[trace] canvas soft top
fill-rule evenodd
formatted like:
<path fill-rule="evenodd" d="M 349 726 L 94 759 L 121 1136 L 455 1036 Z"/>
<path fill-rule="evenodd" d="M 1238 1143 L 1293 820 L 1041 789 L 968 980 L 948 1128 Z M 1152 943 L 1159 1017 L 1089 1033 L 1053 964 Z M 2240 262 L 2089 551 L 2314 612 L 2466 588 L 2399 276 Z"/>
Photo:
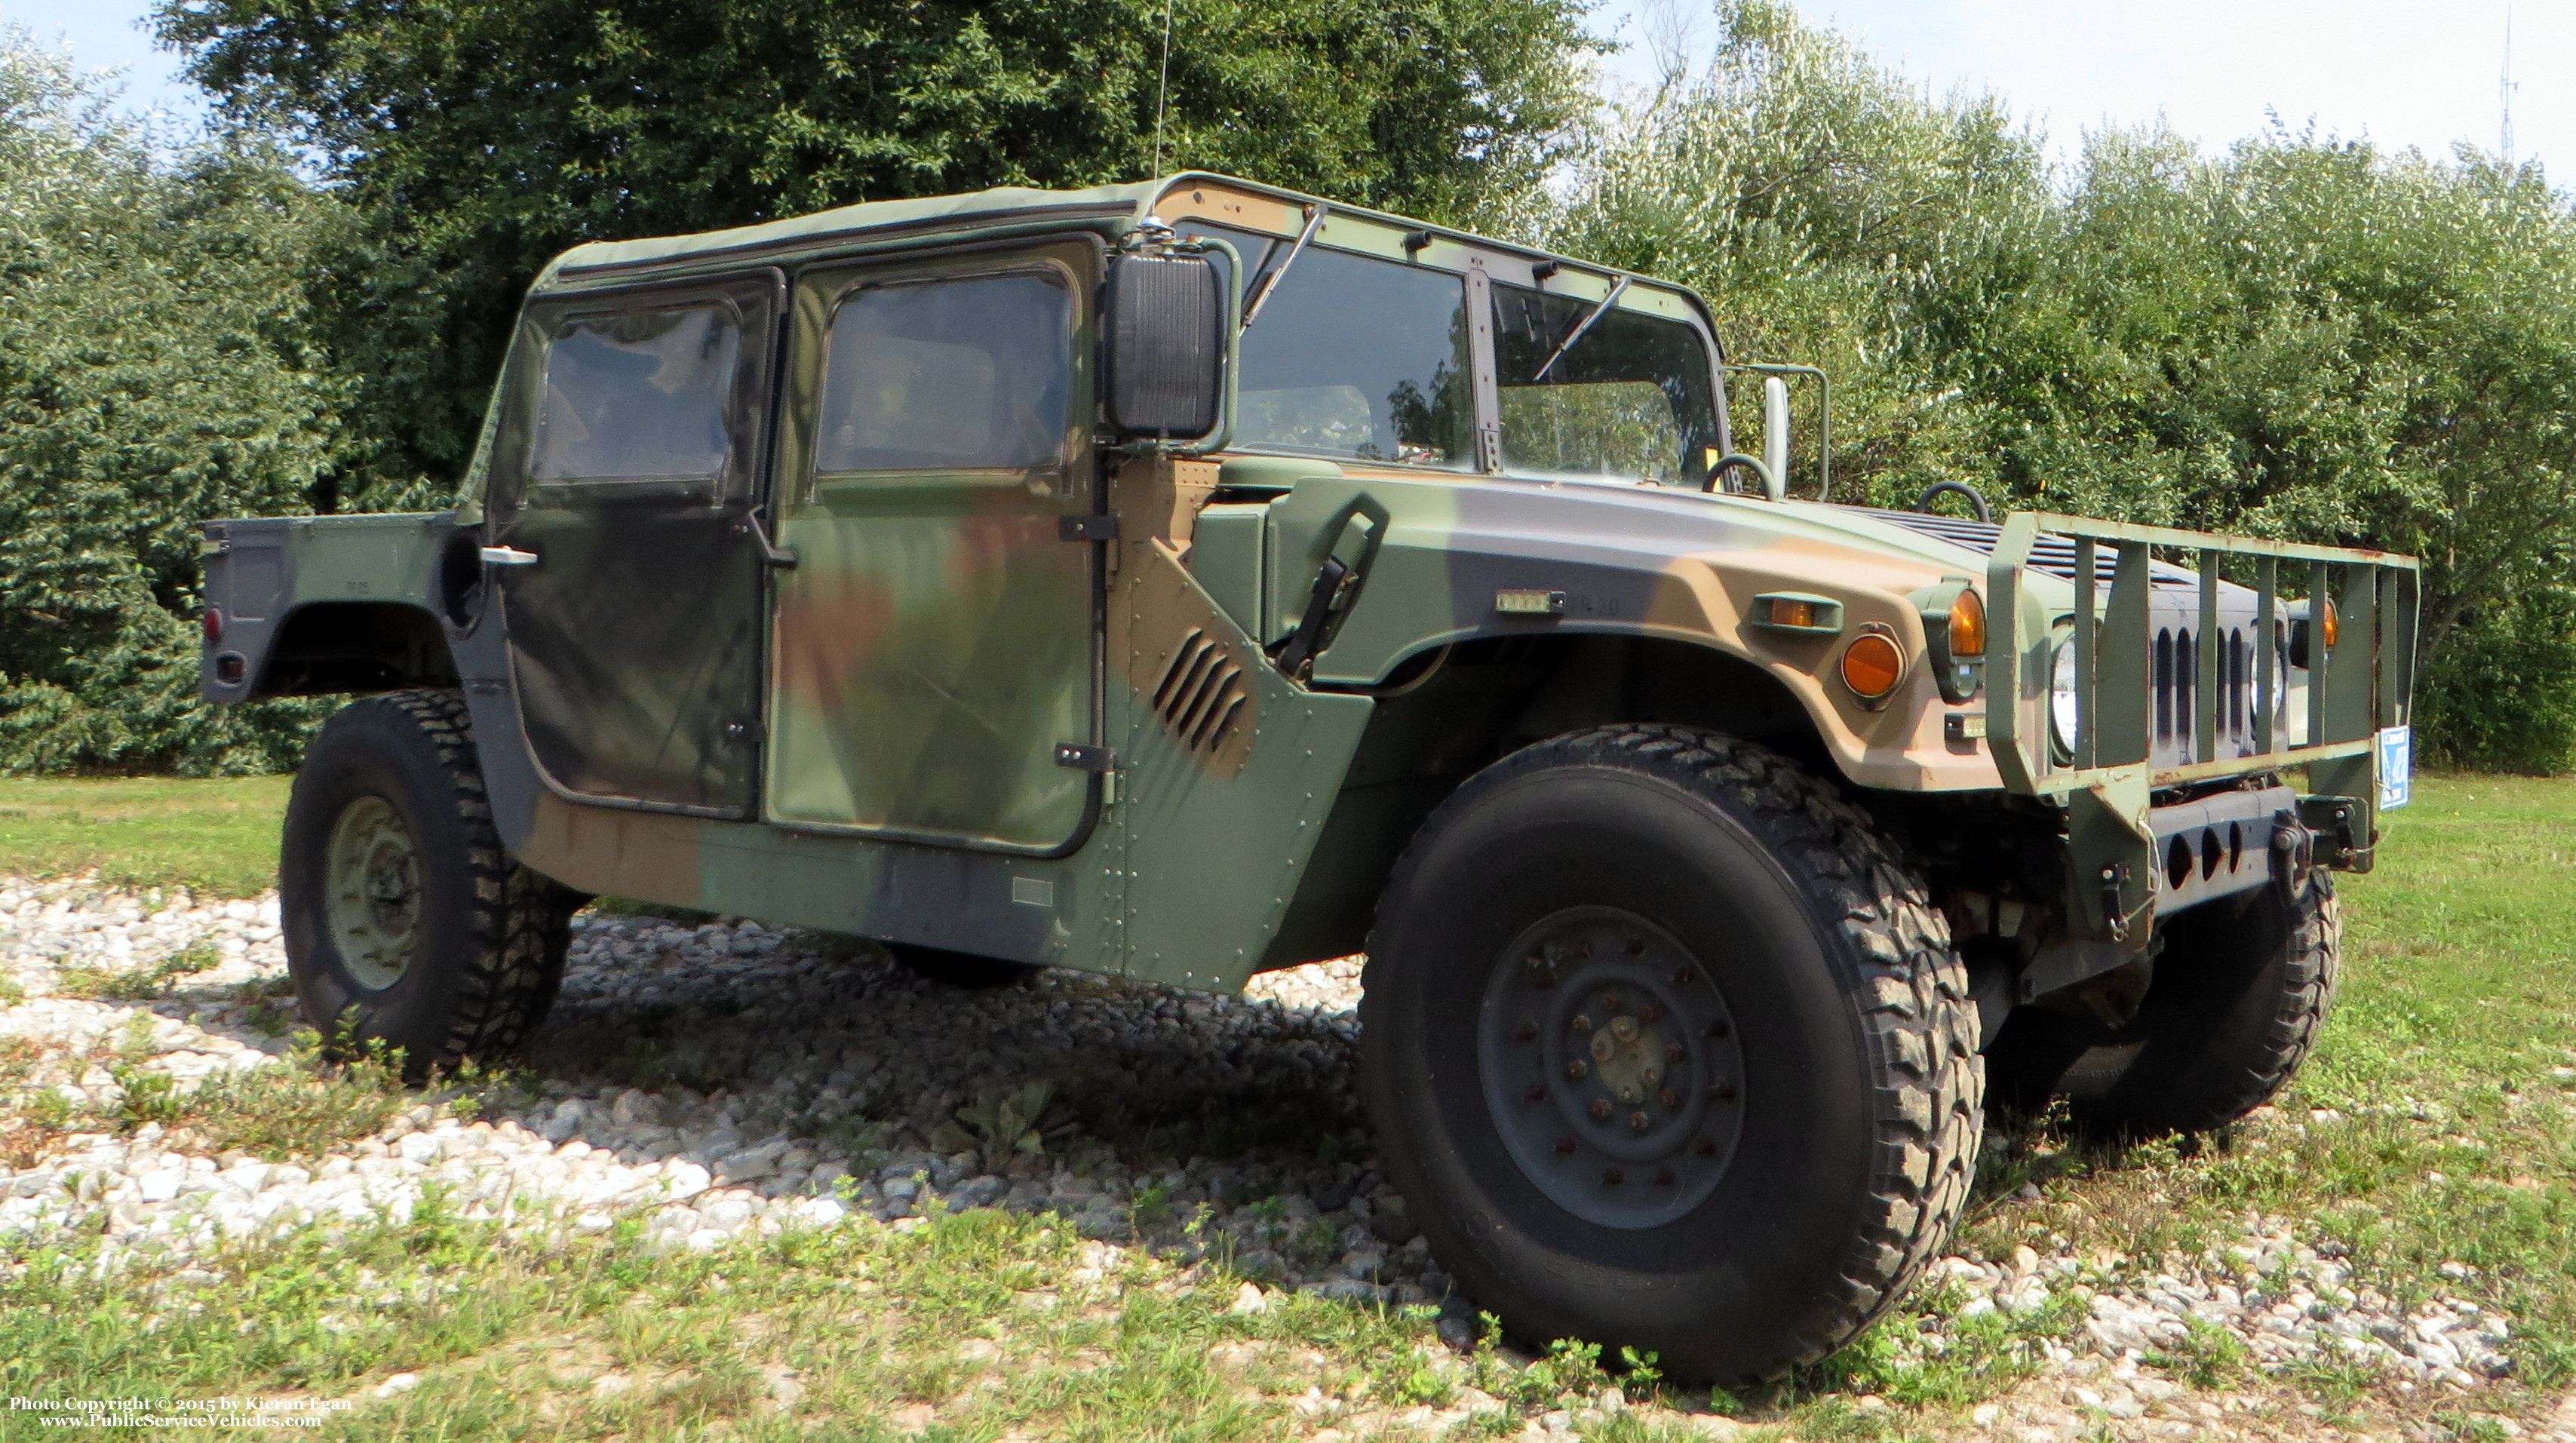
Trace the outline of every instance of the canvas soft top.
<path fill-rule="evenodd" d="M 1427 231 L 1443 238 L 1540 259 L 1566 259 L 1605 279 L 1623 274 L 1658 291 L 1679 293 L 1683 288 L 1648 276 L 1266 184 L 1207 172 L 1182 172 L 1157 179 L 1076 190 L 1001 187 L 956 195 L 864 202 L 807 215 L 698 234 L 583 244 L 557 256 L 535 283 L 537 291 L 603 274 L 737 262 L 777 253 L 804 252 L 947 232 L 1030 225 L 1085 225 L 1120 234 L 1148 218 L 1161 198 L 1185 186 L 1212 185 L 1258 193 L 1297 205 L 1325 204 L 1338 216 L 1377 222 L 1404 231 Z"/>

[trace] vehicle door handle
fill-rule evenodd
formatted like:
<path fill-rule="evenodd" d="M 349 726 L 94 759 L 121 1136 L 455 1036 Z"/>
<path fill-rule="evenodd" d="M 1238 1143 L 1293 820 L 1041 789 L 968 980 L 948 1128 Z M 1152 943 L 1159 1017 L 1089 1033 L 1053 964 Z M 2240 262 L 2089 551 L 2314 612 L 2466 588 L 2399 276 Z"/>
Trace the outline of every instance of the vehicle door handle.
<path fill-rule="evenodd" d="M 486 566 L 533 566 L 541 560 L 538 554 L 506 546 L 489 546 L 481 548 L 481 559 Z"/>

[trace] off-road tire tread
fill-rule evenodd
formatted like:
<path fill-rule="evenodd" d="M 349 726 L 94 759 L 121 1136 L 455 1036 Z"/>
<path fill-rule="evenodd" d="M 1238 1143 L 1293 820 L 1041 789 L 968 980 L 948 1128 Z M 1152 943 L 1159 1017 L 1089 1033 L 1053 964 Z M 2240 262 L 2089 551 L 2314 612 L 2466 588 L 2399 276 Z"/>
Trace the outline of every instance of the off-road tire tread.
<path fill-rule="evenodd" d="M 1980 1031 L 1966 971 L 1923 881 L 1866 814 L 1831 785 L 1771 748 L 1698 728 L 1666 724 L 1615 724 L 1560 736 L 1529 747 L 1494 765 L 1493 778 L 1567 765 L 1593 765 L 1647 773 L 1719 802 L 1766 841 L 1789 875 L 1825 916 L 1835 917 L 1861 966 L 1862 1019 L 1879 1076 L 1874 1086 L 1875 1154 L 1871 1187 L 1874 1214 L 1837 1266 L 1837 1306 L 1791 1341 L 1781 1366 L 1813 1363 L 1836 1351 L 1898 1301 L 1945 1246 L 1970 1194 L 1982 1134 L 1984 1073 L 1977 1047 Z M 1454 793 L 1420 830 L 1393 874 L 1408 877 L 1419 853 L 1465 799 Z"/>
<path fill-rule="evenodd" d="M 2290 919 L 2286 983 L 2279 989 L 2276 1009 L 2245 1058 L 2189 1109 L 2194 1115 L 2176 1118 L 2178 1131 L 2205 1131 L 2233 1122 L 2272 1100 L 2288 1085 L 2313 1048 L 2333 1003 L 2339 979 L 2341 924 L 2332 871 L 2311 866 L 2300 879 L 2284 907 Z"/>
<path fill-rule="evenodd" d="M 406 1071 L 416 1074 L 446 1069 L 468 1059 L 488 1059 L 511 1052 L 543 1021 L 559 990 L 576 899 L 556 882 L 512 860 L 500 839 L 473 741 L 468 707 L 460 690 L 416 689 L 383 694 L 367 703 L 392 707 L 407 716 L 434 748 L 468 839 L 465 857 L 473 878 L 472 955 L 460 972 L 458 999 L 447 1035 L 431 1057 L 406 1058 Z"/>

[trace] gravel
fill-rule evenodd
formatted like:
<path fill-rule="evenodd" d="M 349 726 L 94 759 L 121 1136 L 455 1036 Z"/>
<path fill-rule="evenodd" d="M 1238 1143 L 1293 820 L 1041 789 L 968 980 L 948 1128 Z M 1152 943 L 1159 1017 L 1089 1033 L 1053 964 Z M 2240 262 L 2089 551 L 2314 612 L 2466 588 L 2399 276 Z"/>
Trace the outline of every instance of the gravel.
<path fill-rule="evenodd" d="M 1260 977 L 1242 998 L 1207 997 L 1074 973 L 1047 973 L 1028 986 L 965 993 L 914 978 L 872 944 L 760 926 L 590 914 L 578 919 L 561 1001 L 530 1050 L 536 1092 L 469 1122 L 423 1100 L 375 1135 L 290 1163 L 169 1149 L 160 1128 L 75 1134 L 26 1169 L 0 1172 L 0 1238 L 87 1229 L 118 1251 L 180 1257 L 219 1235 L 410 1213 L 428 1186 L 442 1184 L 461 1213 L 535 1231 L 596 1230 L 636 1212 L 653 1247 L 700 1249 L 792 1226 L 911 1225 L 934 1209 L 1054 1210 L 1088 1238 L 1180 1256 L 1230 1255 L 1247 1310 L 1283 1289 L 1371 1303 L 1442 1303 L 1442 1336 L 1465 1344 L 1474 1310 L 1453 1292 L 1384 1174 L 1353 1093 L 1359 964 L 1350 958 Z M 1900 1346 L 1941 1352 L 1955 1320 L 1997 1310 L 2017 1316 L 2072 1299 L 2086 1321 L 2044 1354 L 2049 1384 L 1979 1410 L 1981 1428 L 2008 1439 L 2182 1436 L 2216 1427 L 2233 1401 L 2181 1386 L 2151 1360 L 2190 1348 L 2195 1329 L 2224 1329 L 2265 1370 L 2318 1361 L 2367 1364 L 2399 1389 L 2473 1390 L 2513 1369 L 2511 1322 L 2456 1294 L 2407 1308 L 2352 1278 L 2335 1241 L 2249 1214 L 2232 1240 L 2154 1270 L 2108 1257 L 1945 1258 L 1934 1270 L 1947 1307 Z M 222 1068 L 273 1066 L 286 1049 L 240 986 L 283 976 L 276 901 L 197 902 L 183 893 L 120 893 L 75 883 L 0 882 L 0 978 L 24 997 L 0 1010 L 0 1034 L 65 1045 L 42 1079 L 76 1104 L 113 1104 L 119 1084 L 80 1052 L 119 1042 L 186 1086 Z M 66 968 L 138 969 L 201 942 L 221 963 L 141 1005 L 59 996 Z"/>

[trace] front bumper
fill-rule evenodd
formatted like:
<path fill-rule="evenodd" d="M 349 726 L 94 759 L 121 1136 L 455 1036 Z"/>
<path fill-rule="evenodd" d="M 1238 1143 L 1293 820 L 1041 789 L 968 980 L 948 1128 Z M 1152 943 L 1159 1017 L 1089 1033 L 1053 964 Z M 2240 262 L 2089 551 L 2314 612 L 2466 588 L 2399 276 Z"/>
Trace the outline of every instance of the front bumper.
<path fill-rule="evenodd" d="M 2020 512 L 2006 518 L 1987 575 L 1991 626 L 1986 701 L 1988 745 L 2008 790 L 2057 800 L 2067 811 L 2066 917 L 2070 939 L 2143 954 L 2157 917 L 2262 883 L 2275 865 L 2268 820 L 2285 815 L 2303 839 L 2319 814 L 2336 817 L 2337 839 L 2314 855 L 2331 867 L 2368 870 L 2376 837 L 2378 735 L 2409 723 L 2417 621 L 2417 561 L 2403 556 Z M 2291 685 L 2284 582 L 2305 591 L 2309 610 L 2330 601 L 2341 624 L 2334 644 L 2310 636 L 2304 686 Z M 2064 746 L 2051 730 L 2052 685 L 2061 646 L 2071 650 L 2073 738 Z M 2156 794 L 2242 778 L 2263 784 L 2156 808 Z M 2043 538 L 2065 564 L 2047 567 L 2070 585 L 2030 575 Z M 2192 577 L 2158 564 L 2155 552 L 2197 554 Z M 2304 796 L 2277 779 L 2301 768 L 2308 774 Z M 2221 581 L 2231 566 L 2251 587 Z"/>

